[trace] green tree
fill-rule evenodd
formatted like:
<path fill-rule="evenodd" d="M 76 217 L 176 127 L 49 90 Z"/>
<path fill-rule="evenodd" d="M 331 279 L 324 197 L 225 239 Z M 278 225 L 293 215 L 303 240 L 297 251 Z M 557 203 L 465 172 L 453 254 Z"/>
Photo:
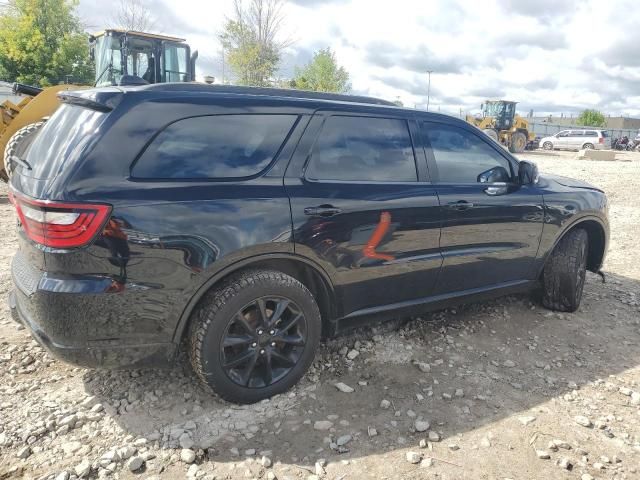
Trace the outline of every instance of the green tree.
<path fill-rule="evenodd" d="M 290 85 L 294 88 L 321 92 L 342 93 L 346 93 L 351 89 L 348 72 L 342 67 L 338 65 L 334 52 L 328 47 L 315 52 L 311 61 L 301 68 L 296 68 L 296 73 Z"/>
<path fill-rule="evenodd" d="M 53 85 L 67 80 L 78 83 L 90 83 L 93 77 L 93 66 L 90 60 L 87 37 L 83 32 L 78 18 L 75 13 L 78 0 L 10 0 L 0 15 L 0 76 L 5 80 L 43 86 Z"/>
<path fill-rule="evenodd" d="M 592 109 L 586 109 L 579 115 L 576 121 L 577 125 L 585 126 L 598 127 L 604 127 L 606 124 L 606 120 L 604 115 L 600 112 L 596 110 Z"/>
<path fill-rule="evenodd" d="M 279 67 L 282 51 L 289 43 L 281 39 L 281 32 L 284 21 L 284 15 L 282 11 L 284 0 L 249 0 L 247 7 L 241 0 L 234 0 L 234 17 L 227 20 L 220 38 L 228 64 L 236 78 L 235 82 L 241 85 L 264 86 L 271 85 L 274 75 Z"/>

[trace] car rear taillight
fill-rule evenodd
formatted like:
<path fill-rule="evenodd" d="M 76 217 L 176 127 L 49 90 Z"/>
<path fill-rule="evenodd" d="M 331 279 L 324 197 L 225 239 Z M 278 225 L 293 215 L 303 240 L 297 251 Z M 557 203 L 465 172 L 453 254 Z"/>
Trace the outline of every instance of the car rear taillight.
<path fill-rule="evenodd" d="M 604 137 L 600 137 L 599 139 L 599 143 L 602 144 L 606 143 L 605 142 L 605 138 Z"/>
<path fill-rule="evenodd" d="M 111 206 L 102 204 L 91 204 L 75 202 L 62 202 L 37 200 L 29 198 L 14 192 L 10 192 L 11 201 L 14 205 L 25 232 L 30 239 L 45 246 L 56 248 L 72 248 L 86 246 L 103 227 L 111 211 Z"/>

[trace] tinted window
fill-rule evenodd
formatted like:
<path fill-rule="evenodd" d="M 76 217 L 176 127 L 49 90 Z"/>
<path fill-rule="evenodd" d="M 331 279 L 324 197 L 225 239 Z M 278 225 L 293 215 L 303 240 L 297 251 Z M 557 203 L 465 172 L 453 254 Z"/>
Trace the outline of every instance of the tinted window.
<path fill-rule="evenodd" d="M 569 131 L 563 131 L 559 133 L 558 132 L 557 137 L 565 137 L 569 136 Z"/>
<path fill-rule="evenodd" d="M 306 171 L 307 178 L 321 180 L 364 181 L 385 181 L 390 182 L 417 181 L 417 174 L 413 149 L 406 120 L 361 117 L 331 116 L 327 119 L 313 149 L 311 159 Z"/>
<path fill-rule="evenodd" d="M 505 168 L 505 181 L 510 179 L 512 175 L 510 163 L 475 133 L 454 126 L 430 124 L 422 124 L 421 128 L 426 135 L 434 155 L 438 171 L 439 182 L 448 183 L 476 183 L 480 174 L 497 167 Z"/>
<path fill-rule="evenodd" d="M 283 143 L 297 117 L 293 115 L 220 115 L 189 118 L 171 124 L 158 135 L 144 152 L 134 166 L 132 176 L 139 178 L 191 179 L 196 178 L 235 178 L 251 176 L 258 173 L 268 166 Z"/>
<path fill-rule="evenodd" d="M 571 131 L 570 134 L 571 138 L 572 137 L 584 136 L 584 132 L 582 131 Z"/>
<path fill-rule="evenodd" d="M 79 106 L 63 104 L 57 110 L 35 138 L 27 152 L 26 159 L 33 168 L 30 170 L 22 168 L 21 174 L 38 178 L 53 178 L 65 164 L 69 165 L 74 162 L 88 145 L 96 139 L 96 135 L 92 135 L 104 120 L 107 114 Z"/>
<path fill-rule="evenodd" d="M 602 136 L 606 138 L 609 137 L 609 132 L 607 131 L 602 131 Z M 640 131 L 638 135 L 640 136 Z"/>
<path fill-rule="evenodd" d="M 598 133 L 595 131 L 586 131 L 585 134 L 585 136 L 590 137 L 598 137 Z"/>

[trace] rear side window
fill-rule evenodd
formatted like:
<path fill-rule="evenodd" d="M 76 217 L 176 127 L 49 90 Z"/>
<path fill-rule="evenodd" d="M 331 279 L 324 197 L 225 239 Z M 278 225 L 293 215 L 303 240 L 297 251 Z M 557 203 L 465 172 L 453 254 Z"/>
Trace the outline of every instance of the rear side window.
<path fill-rule="evenodd" d="M 306 177 L 315 180 L 396 182 L 417 182 L 417 173 L 414 152 L 406 120 L 381 118 L 338 116 L 331 116 L 326 120 L 313 149 L 310 161 L 306 171 Z"/>
<path fill-rule="evenodd" d="M 223 179 L 248 177 L 259 173 L 269 165 L 279 150 L 298 117 L 294 115 L 284 115 L 243 114 L 194 117 L 181 120 L 170 125 L 158 134 L 133 166 L 132 176 L 136 178 L 155 179 Z"/>
<path fill-rule="evenodd" d="M 594 131 L 586 131 L 585 134 L 585 136 L 590 137 L 598 137 L 598 132 Z"/>
<path fill-rule="evenodd" d="M 568 136 L 575 137 L 580 137 L 584 136 L 584 132 L 582 131 L 571 131 L 570 135 Z"/>

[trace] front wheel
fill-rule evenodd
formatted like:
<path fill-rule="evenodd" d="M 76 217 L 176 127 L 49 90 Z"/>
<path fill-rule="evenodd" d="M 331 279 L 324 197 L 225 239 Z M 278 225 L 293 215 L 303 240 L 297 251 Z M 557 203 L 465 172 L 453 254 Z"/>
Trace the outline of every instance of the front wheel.
<path fill-rule="evenodd" d="M 544 268 L 542 281 L 543 285 L 543 305 L 552 310 L 567 312 L 573 312 L 579 308 L 586 277 L 586 272 L 588 245 L 588 234 L 584 229 L 576 228 L 565 235 L 556 246 L 548 259 Z"/>
<path fill-rule="evenodd" d="M 544 142 L 543 147 L 544 150 L 553 150 L 553 144 L 550 142 Z"/>
<path fill-rule="evenodd" d="M 203 383 L 224 399 L 238 403 L 253 403 L 288 390 L 302 377 L 312 363 L 319 342 L 321 331 L 321 315 L 311 292 L 299 281 L 281 272 L 266 270 L 255 270 L 246 272 L 232 278 L 219 288 L 208 293 L 193 314 L 190 335 L 190 359 L 194 370 Z"/>
<path fill-rule="evenodd" d="M 511 137 L 509 148 L 510 153 L 522 153 L 525 149 L 527 142 L 527 137 L 524 133 L 520 132 L 515 132 Z"/>

